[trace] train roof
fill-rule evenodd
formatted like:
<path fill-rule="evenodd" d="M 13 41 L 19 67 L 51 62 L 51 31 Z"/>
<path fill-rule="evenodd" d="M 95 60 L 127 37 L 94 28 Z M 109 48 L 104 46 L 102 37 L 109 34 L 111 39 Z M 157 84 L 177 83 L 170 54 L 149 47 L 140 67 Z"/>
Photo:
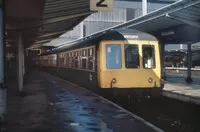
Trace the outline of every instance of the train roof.
<path fill-rule="evenodd" d="M 118 40 L 142 40 L 157 41 L 157 40 L 153 35 L 140 31 L 132 29 L 111 29 L 110 31 L 104 32 L 100 34 L 95 35 L 94 37 L 87 37 L 73 43 L 66 43 L 66 45 L 61 47 L 57 47 L 57 48 L 47 52 L 40 54 L 43 55 L 54 54 L 58 52 L 63 52 L 61 51 L 69 50 L 74 48 L 78 48 L 90 46 L 99 44 L 100 41 Z"/>

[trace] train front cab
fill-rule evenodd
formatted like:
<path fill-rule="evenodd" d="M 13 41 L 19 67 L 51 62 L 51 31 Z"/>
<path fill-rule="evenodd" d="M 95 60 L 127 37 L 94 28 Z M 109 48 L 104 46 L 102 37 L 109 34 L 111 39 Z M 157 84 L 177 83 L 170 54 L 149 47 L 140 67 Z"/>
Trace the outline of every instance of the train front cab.
<path fill-rule="evenodd" d="M 98 77 L 99 87 L 102 88 L 116 90 L 121 93 L 125 91 L 131 91 L 154 94 L 160 94 L 161 90 L 161 72 L 160 55 L 158 43 L 157 41 L 149 41 L 131 40 L 129 41 L 102 41 L 99 46 L 98 58 Z"/>

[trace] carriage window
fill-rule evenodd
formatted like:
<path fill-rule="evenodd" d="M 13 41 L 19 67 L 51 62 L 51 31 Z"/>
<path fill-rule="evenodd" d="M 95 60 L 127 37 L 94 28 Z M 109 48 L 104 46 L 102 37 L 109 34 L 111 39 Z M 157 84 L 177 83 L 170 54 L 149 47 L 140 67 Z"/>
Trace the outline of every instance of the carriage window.
<path fill-rule="evenodd" d="M 64 54 L 66 55 L 65 64 L 66 67 L 68 67 L 69 63 L 68 65 L 69 61 L 69 53 Z"/>
<path fill-rule="evenodd" d="M 74 63 L 74 67 L 77 68 L 78 68 L 78 57 L 75 57 Z"/>
<path fill-rule="evenodd" d="M 94 62 L 93 57 L 88 57 L 88 69 L 93 70 L 94 66 L 93 65 Z"/>
<path fill-rule="evenodd" d="M 88 56 L 93 56 L 93 51 L 94 53 L 93 48 L 89 48 L 91 49 L 88 49 Z"/>
<path fill-rule="evenodd" d="M 78 51 L 75 52 L 75 57 L 79 56 L 78 55 Z"/>
<path fill-rule="evenodd" d="M 146 68 L 151 68 L 149 69 L 154 68 L 155 68 L 155 50 L 153 45 L 144 45 L 142 46 L 143 54 L 143 67 Z"/>
<path fill-rule="evenodd" d="M 79 56 L 81 56 L 81 50 L 79 50 Z"/>
<path fill-rule="evenodd" d="M 122 68 L 122 64 L 121 51 L 121 45 L 119 44 L 107 44 L 106 47 L 106 65 L 108 69 L 118 69 Z"/>
<path fill-rule="evenodd" d="M 93 59 L 94 54 L 94 50 L 95 49 L 92 48 L 88 49 L 88 69 L 90 70 L 94 70 L 94 57 Z"/>
<path fill-rule="evenodd" d="M 83 50 L 82 51 L 82 56 L 86 56 L 87 52 L 87 50 L 85 49 Z"/>
<path fill-rule="evenodd" d="M 60 66 L 63 66 L 64 64 L 64 58 L 60 58 Z"/>
<path fill-rule="evenodd" d="M 82 69 L 86 69 L 87 67 L 87 59 L 86 58 L 82 58 Z"/>
<path fill-rule="evenodd" d="M 68 67 L 71 68 L 72 66 L 72 57 L 68 58 Z"/>
<path fill-rule="evenodd" d="M 139 55 L 138 46 L 136 45 L 125 44 L 124 46 L 125 54 L 125 67 L 128 68 L 138 68 L 140 67 L 139 62 Z"/>

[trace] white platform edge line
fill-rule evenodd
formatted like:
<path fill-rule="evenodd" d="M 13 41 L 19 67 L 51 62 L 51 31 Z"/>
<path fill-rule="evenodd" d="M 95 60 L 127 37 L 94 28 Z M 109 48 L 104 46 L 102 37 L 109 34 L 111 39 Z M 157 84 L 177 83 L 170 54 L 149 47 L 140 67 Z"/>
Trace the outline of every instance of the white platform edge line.
<path fill-rule="evenodd" d="M 54 77 L 64 81 L 72 85 L 79 87 L 84 90 L 89 92 L 98 97 L 108 102 L 118 108 L 123 110 L 130 115 L 138 120 L 142 122 L 147 126 L 158 132 L 164 132 L 163 130 L 148 122 L 142 118 L 125 109 L 118 105 L 114 103 L 99 95 L 94 93 L 91 91 L 85 88 L 71 82 L 63 79 L 63 78 L 58 77 L 46 72 L 43 72 L 50 75 Z"/>
<path fill-rule="evenodd" d="M 192 103 L 198 105 L 200 104 L 200 98 L 189 96 L 177 93 L 175 93 L 171 91 L 164 90 L 162 93 L 163 96 L 176 99 L 182 101 Z M 189 99 L 186 99 L 187 98 Z"/>
<path fill-rule="evenodd" d="M 165 67 L 166 70 L 179 70 L 186 71 L 188 69 L 186 68 L 173 67 Z M 191 68 L 191 71 L 200 71 L 200 68 Z"/>

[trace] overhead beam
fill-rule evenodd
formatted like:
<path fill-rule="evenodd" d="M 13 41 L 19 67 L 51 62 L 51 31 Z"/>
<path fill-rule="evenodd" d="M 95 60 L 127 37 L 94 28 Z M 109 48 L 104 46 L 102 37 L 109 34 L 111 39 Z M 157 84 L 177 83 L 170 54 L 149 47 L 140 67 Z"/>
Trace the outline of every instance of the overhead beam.
<path fill-rule="evenodd" d="M 43 42 L 42 44 L 37 44 L 33 45 L 28 48 L 25 49 L 28 50 L 38 48 L 42 46 L 43 46 Z"/>
<path fill-rule="evenodd" d="M 33 45 L 28 48 L 25 49 L 27 50 L 34 49 L 44 47 L 55 47 L 53 46 L 45 46 L 43 42 L 42 44 L 39 44 Z"/>
<path fill-rule="evenodd" d="M 6 39 L 6 42 L 16 42 L 16 40 L 10 39 Z"/>
<path fill-rule="evenodd" d="M 173 15 L 166 14 L 166 18 L 167 17 L 174 20 L 179 21 L 194 27 L 200 28 L 200 23 L 195 21 L 190 21 L 190 20 L 179 17 L 175 16 L 177 17 L 171 16 Z"/>
<path fill-rule="evenodd" d="M 80 13 L 73 15 L 58 17 L 54 18 L 46 19 L 40 22 L 37 23 L 39 24 L 34 24 L 32 25 L 31 23 L 31 26 L 27 26 L 27 27 L 23 29 L 25 30 L 29 30 L 33 28 L 37 28 L 44 25 L 52 24 L 58 22 L 64 21 L 75 18 L 91 14 L 93 12 L 83 12 L 85 13 Z"/>
<path fill-rule="evenodd" d="M 44 43 L 48 42 L 52 40 L 52 37 L 51 39 L 47 39 L 39 41 L 35 41 L 34 44 Z"/>
<path fill-rule="evenodd" d="M 79 17 L 93 13 L 91 12 L 87 12 L 85 13 L 81 13 L 73 15 L 60 17 L 53 18 L 44 20 L 43 21 L 42 25 L 50 24 L 62 21 L 75 18 L 78 17 Z"/>
<path fill-rule="evenodd" d="M 52 36 L 63 33 L 67 32 L 65 29 L 64 31 L 54 32 L 41 35 L 36 38 L 42 38 Z"/>
<path fill-rule="evenodd" d="M 6 30 L 16 30 L 17 28 L 9 24 L 6 24 Z"/>

